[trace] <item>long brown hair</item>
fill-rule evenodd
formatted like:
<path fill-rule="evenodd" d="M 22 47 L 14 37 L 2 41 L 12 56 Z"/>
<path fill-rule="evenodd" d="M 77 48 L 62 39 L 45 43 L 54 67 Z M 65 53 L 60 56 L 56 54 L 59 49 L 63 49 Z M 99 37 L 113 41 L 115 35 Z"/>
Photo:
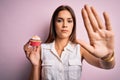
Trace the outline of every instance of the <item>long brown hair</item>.
<path fill-rule="evenodd" d="M 57 35 L 55 29 L 55 20 L 58 15 L 59 12 L 63 10 L 68 10 L 70 13 L 73 19 L 73 23 L 74 23 L 72 32 L 70 36 L 70 41 L 74 43 L 76 42 L 76 19 L 75 14 L 73 10 L 70 6 L 64 5 L 62 5 L 58 7 L 54 12 L 51 20 L 50 27 L 49 35 L 46 41 L 44 42 L 46 43 L 50 43 L 54 41 Z"/>

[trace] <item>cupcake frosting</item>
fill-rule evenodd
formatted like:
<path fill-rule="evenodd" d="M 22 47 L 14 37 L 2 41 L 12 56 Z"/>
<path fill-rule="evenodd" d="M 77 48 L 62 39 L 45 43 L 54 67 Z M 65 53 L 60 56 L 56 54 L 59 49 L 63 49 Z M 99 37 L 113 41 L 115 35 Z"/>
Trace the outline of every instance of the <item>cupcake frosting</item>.
<path fill-rule="evenodd" d="M 41 40 L 39 36 L 36 35 L 31 38 L 33 40 Z"/>

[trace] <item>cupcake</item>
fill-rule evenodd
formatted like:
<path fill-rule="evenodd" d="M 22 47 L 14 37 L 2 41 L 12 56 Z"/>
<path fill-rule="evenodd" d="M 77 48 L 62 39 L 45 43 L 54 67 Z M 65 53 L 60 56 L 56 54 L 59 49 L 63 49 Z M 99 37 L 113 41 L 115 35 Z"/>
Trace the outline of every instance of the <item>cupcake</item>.
<path fill-rule="evenodd" d="M 41 40 L 39 36 L 33 36 L 30 40 L 30 45 L 33 46 L 40 46 L 41 42 Z"/>

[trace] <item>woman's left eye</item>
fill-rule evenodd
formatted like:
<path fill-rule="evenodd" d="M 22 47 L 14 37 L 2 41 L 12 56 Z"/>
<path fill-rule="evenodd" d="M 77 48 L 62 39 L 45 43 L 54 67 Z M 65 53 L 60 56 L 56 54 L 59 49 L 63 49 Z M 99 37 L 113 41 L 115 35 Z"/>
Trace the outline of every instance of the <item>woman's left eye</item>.
<path fill-rule="evenodd" d="M 74 21 L 72 20 L 68 20 L 69 23 L 72 23 Z"/>

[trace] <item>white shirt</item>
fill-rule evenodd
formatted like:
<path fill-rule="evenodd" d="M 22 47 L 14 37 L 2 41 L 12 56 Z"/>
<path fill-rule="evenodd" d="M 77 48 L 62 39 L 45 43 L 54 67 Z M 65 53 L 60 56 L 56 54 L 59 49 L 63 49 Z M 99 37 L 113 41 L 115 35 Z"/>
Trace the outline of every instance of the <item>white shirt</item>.
<path fill-rule="evenodd" d="M 67 45 L 64 49 L 64 50 L 61 55 L 61 57 L 59 57 L 56 50 L 55 49 L 55 42 L 53 41 L 52 43 L 46 44 L 42 44 L 41 47 L 41 52 L 42 68 L 42 80 L 80 80 L 82 68 L 81 58 L 80 49 L 80 45 L 78 44 L 74 44 L 70 42 Z"/>

